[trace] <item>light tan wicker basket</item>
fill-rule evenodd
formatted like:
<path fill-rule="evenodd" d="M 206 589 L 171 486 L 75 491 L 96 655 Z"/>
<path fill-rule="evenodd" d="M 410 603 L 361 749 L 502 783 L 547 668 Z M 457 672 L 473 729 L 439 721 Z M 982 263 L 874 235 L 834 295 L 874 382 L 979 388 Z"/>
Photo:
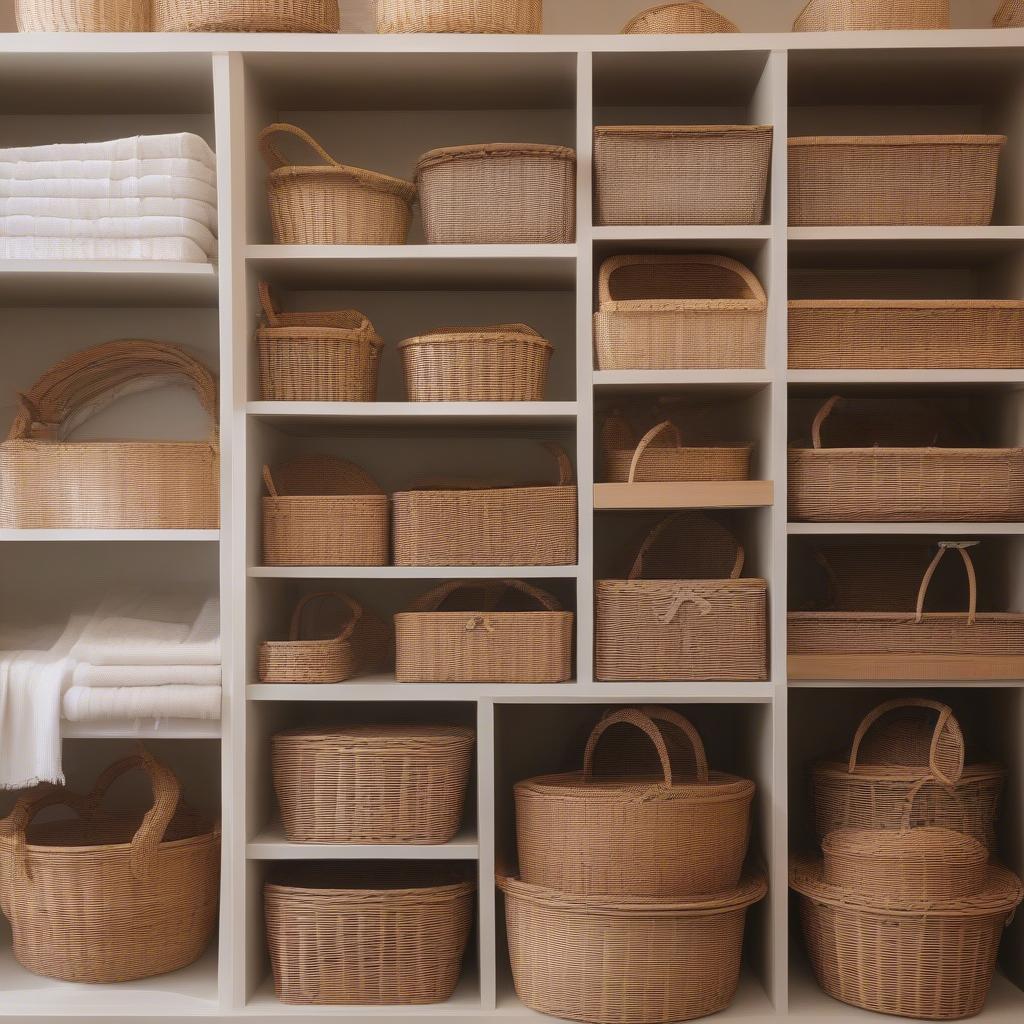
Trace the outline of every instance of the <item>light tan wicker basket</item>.
<path fill-rule="evenodd" d="M 600 126 L 594 128 L 595 222 L 599 225 L 714 225 L 757 224 L 763 223 L 773 130 L 771 126 L 732 125 L 662 126 L 641 125 L 637 126 Z"/>
<path fill-rule="evenodd" d="M 649 8 L 635 15 L 622 29 L 622 34 L 681 34 L 734 33 L 739 31 L 738 27 L 730 20 L 701 2 L 663 4 Z"/>
<path fill-rule="evenodd" d="M 445 481 L 393 494 L 394 565 L 460 566 L 465 565 L 557 565 L 574 564 L 577 556 L 577 518 L 578 496 L 569 457 L 558 444 L 543 442 L 558 464 L 558 479 L 555 484 L 499 486 L 490 483 L 461 481 L 456 485 Z"/>
<path fill-rule="evenodd" d="M 36 974 L 65 981 L 105 984 L 135 980 L 176 971 L 194 962 L 207 947 L 217 918 L 220 857 L 220 829 L 181 804 L 178 780 L 170 769 L 144 753 L 117 760 L 100 775 L 88 797 L 58 786 L 40 786 L 20 796 L 11 814 L 0 823 L 0 909 L 12 924 L 14 957 L 21 966 Z M 99 806 L 111 784 L 133 769 L 143 769 L 149 777 L 154 795 L 147 814 L 102 811 Z M 62 805 L 75 809 L 77 816 L 34 825 L 33 818 L 44 809 Z"/>
<path fill-rule="evenodd" d="M 474 885 L 459 871 L 445 865 L 377 862 L 363 865 L 292 865 L 277 870 L 276 878 L 264 887 L 267 940 L 277 998 L 283 1003 L 291 1005 L 415 1005 L 445 1002 L 455 990 L 472 918 Z"/>
<path fill-rule="evenodd" d="M 844 136 L 789 138 L 789 219 L 792 226 L 982 226 L 991 224 L 994 208 L 999 157 L 1007 137 L 999 135 L 964 135 L 956 136 Z"/>
<path fill-rule="evenodd" d="M 378 33 L 446 33 L 533 34 L 542 32 L 543 0 L 376 0 L 376 29 Z"/>
<path fill-rule="evenodd" d="M 409 683 L 449 682 L 494 683 L 559 683 L 572 678 L 573 612 L 565 611 L 552 595 L 528 583 L 515 580 L 490 581 L 461 580 L 441 584 L 417 598 L 407 610 L 395 615 L 397 681 Z M 503 609 L 501 599 L 519 595 L 528 608 Z"/>
<path fill-rule="evenodd" d="M 1024 0 L 1004 0 L 995 13 L 992 24 L 996 27 L 1009 28 L 1024 27 Z"/>
<path fill-rule="evenodd" d="M 367 473 L 353 463 L 328 456 L 311 455 L 297 458 L 274 468 L 263 466 L 263 478 L 269 494 L 263 498 L 263 554 L 266 565 L 386 565 L 388 560 L 389 540 L 389 499 Z"/>
<path fill-rule="evenodd" d="M 16 0 L 16 22 L 18 31 L 24 33 L 47 32 L 146 32 L 151 30 L 151 0 Z"/>
<path fill-rule="evenodd" d="M 754 274 L 740 262 L 727 257 L 703 255 L 638 255 L 609 257 L 601 265 L 598 284 L 599 307 L 594 322 L 597 367 L 602 370 L 643 369 L 760 368 L 764 367 L 767 307 L 765 291 Z"/>
<path fill-rule="evenodd" d="M 447 327 L 401 341 L 398 346 L 402 358 L 407 395 L 410 401 L 543 401 L 553 346 L 529 326 L 522 324 L 503 324 L 481 328 Z"/>
<path fill-rule="evenodd" d="M 273 778 L 285 833 L 290 842 L 319 842 L 426 845 L 447 843 L 455 836 L 461 822 L 474 739 L 473 730 L 457 726 L 383 724 L 294 729 L 276 734 L 272 741 Z"/>
<path fill-rule="evenodd" d="M 216 384 L 210 371 L 180 347 L 151 341 L 118 340 L 81 350 L 55 364 L 27 392 L 18 396 L 20 407 L 5 441 L 0 444 L 0 528 L 183 529 L 215 529 L 219 522 L 219 453 Z M 125 394 L 182 382 L 190 385 L 211 420 L 209 439 L 197 442 L 147 441 L 74 441 L 67 438 L 83 422 Z"/>
<path fill-rule="evenodd" d="M 466 244 L 570 243 L 574 241 L 576 208 L 576 158 L 574 150 L 559 146 L 527 143 L 493 143 L 435 149 L 424 154 L 417 163 L 416 178 L 427 243 Z"/>
<path fill-rule="evenodd" d="M 809 0 L 797 17 L 792 28 L 796 32 L 875 30 L 879 31 L 950 29 L 950 0 Z"/>
<path fill-rule="evenodd" d="M 704 515 L 685 512 L 668 516 L 654 527 L 643 542 L 626 579 L 604 579 L 596 581 L 596 677 L 601 680 L 629 681 L 730 680 L 762 680 L 766 678 L 766 582 L 762 579 L 740 577 L 744 561 L 744 548 L 724 526 Z"/>
<path fill-rule="evenodd" d="M 754 782 L 709 769 L 702 740 L 690 722 L 669 708 L 622 709 L 602 718 L 592 730 L 584 752 L 582 771 L 536 777 L 515 785 L 516 821 L 520 874 L 524 882 L 568 893 L 612 897 L 686 898 L 729 891 L 738 884 L 747 848 Z M 613 775 L 602 776 L 595 773 L 594 754 L 606 730 L 624 726 L 640 729 L 655 747 L 661 766 L 661 776 L 654 776 L 626 761 L 617 765 Z M 693 751 L 694 771 L 675 770 L 663 733 L 676 732 Z"/>
<path fill-rule="evenodd" d="M 273 240 L 280 244 L 349 244 L 373 245 L 402 244 L 406 242 L 416 190 L 412 183 L 398 178 L 338 163 L 304 130 L 288 123 L 275 123 L 264 128 L 259 135 L 260 150 L 270 170 L 267 185 Z M 316 165 L 296 165 L 289 162 L 274 145 L 273 137 L 281 134 L 292 135 L 308 145 L 323 162 Z"/>
<path fill-rule="evenodd" d="M 339 8 L 336 0 L 151 0 L 153 7 L 153 30 L 157 32 L 295 32 L 336 33 L 340 30 Z"/>

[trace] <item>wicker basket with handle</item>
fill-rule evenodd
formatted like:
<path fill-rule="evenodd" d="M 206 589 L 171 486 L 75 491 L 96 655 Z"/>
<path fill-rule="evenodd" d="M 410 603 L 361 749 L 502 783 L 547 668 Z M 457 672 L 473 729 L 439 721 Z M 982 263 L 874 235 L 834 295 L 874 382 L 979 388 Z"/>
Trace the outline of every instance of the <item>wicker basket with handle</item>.
<path fill-rule="evenodd" d="M 153 30 L 157 32 L 236 32 L 337 33 L 340 28 L 339 6 L 335 0 L 153 0 Z"/>
<path fill-rule="evenodd" d="M 533 34 L 542 32 L 543 0 L 376 0 L 376 29 L 378 33 L 444 33 Z"/>
<path fill-rule="evenodd" d="M 1011 28 L 1024 27 L 1024 0 L 1003 0 L 992 19 L 994 27 Z"/>
<path fill-rule="evenodd" d="M 148 32 L 151 27 L 151 0 L 16 0 L 16 21 L 18 31 L 25 33 L 48 32 Z"/>
<path fill-rule="evenodd" d="M 796 32 L 847 31 L 938 30 L 950 28 L 950 0 L 809 0 L 797 17 L 792 28 Z"/>
<path fill-rule="evenodd" d="M 734 33 L 739 31 L 738 27 L 730 20 L 701 2 L 663 4 L 649 8 L 635 15 L 622 29 L 622 34 L 679 34 Z"/>

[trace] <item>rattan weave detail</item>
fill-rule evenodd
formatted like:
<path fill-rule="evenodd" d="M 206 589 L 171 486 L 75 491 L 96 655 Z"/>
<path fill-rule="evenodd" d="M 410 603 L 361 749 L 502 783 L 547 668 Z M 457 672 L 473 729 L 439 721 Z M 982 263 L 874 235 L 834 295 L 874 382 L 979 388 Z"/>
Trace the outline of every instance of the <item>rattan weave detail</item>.
<path fill-rule="evenodd" d="M 153 0 L 153 30 L 157 32 L 270 32 L 337 33 L 340 29 L 339 7 L 336 0 Z"/>
<path fill-rule="evenodd" d="M 440 33 L 533 34 L 542 32 L 543 0 L 376 0 L 376 29 L 378 33 Z"/>
<path fill-rule="evenodd" d="M 994 27 L 1011 28 L 1024 27 L 1024 0 L 1003 0 L 992 19 Z"/>
<path fill-rule="evenodd" d="M 17 29 L 23 33 L 52 32 L 145 32 L 151 29 L 151 0 L 16 0 L 15 8 Z"/>
<path fill-rule="evenodd" d="M 649 8 L 635 15 L 622 29 L 622 34 L 679 34 L 734 33 L 739 31 L 738 27 L 730 20 L 701 2 L 663 4 Z"/>
<path fill-rule="evenodd" d="M 950 28 L 950 0 L 809 0 L 794 22 L 793 31 L 800 32 L 831 31 L 852 31 L 933 30 Z"/>

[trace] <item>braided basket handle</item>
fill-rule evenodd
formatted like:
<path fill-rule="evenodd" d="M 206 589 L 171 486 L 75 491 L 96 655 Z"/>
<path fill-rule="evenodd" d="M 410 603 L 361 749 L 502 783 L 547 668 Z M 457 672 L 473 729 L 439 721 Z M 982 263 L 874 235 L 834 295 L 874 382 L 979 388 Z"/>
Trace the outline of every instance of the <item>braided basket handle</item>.
<path fill-rule="evenodd" d="M 278 323 L 278 311 L 273 300 L 273 296 L 270 283 L 262 279 L 258 284 L 259 299 L 265 320 L 269 327 L 275 327 Z"/>
<path fill-rule="evenodd" d="M 351 636 L 363 614 L 363 607 L 348 595 L 340 591 L 319 591 L 303 596 L 296 604 L 290 621 L 289 638 L 293 642 L 300 639 L 305 613 L 314 602 L 332 600 L 340 604 L 344 610 L 343 614 L 348 613 L 340 631 L 333 639 L 346 640 Z"/>
<path fill-rule="evenodd" d="M 689 510 L 672 514 L 659 522 L 648 534 L 641 546 L 627 577 L 631 581 L 640 579 L 643 568 L 643 560 L 651 548 L 668 528 L 694 515 Z M 731 536 L 736 545 L 736 554 L 734 562 L 729 574 L 729 578 L 738 579 L 743 569 L 745 558 L 745 550 L 742 544 L 724 527 L 720 528 Z"/>
<path fill-rule="evenodd" d="M 293 124 L 282 122 L 276 122 L 265 127 L 258 136 L 259 149 L 268 167 L 272 170 L 293 165 L 281 153 L 272 140 L 276 135 L 291 135 L 306 144 L 327 166 L 338 167 L 343 166 L 327 153 L 325 149 L 305 130 Z"/>
<path fill-rule="evenodd" d="M 682 438 L 677 426 L 670 420 L 665 420 L 650 429 L 639 442 L 634 452 L 629 469 L 628 482 L 633 483 L 641 460 L 646 452 L 658 437 L 664 433 L 668 433 L 670 442 L 677 448 L 682 447 Z"/>
<path fill-rule="evenodd" d="M 835 408 L 839 404 L 844 400 L 841 395 L 833 395 L 825 401 L 819 409 L 813 420 L 811 431 L 813 447 L 816 449 L 822 449 L 821 430 L 824 422 Z"/>
<path fill-rule="evenodd" d="M 489 611 L 496 607 L 503 593 L 512 590 L 520 592 L 535 600 L 540 607 L 547 611 L 561 611 L 561 605 L 553 595 L 525 581 L 512 579 L 496 580 L 456 580 L 443 583 L 431 589 L 416 599 L 410 606 L 410 611 L 421 612 L 436 612 L 450 596 L 459 591 L 479 591 L 485 593 Z"/>
<path fill-rule="evenodd" d="M 974 565 L 967 548 L 978 545 L 978 541 L 941 541 L 938 546 L 938 550 L 927 568 L 921 582 L 917 598 L 915 623 L 922 623 L 927 592 L 937 567 L 948 549 L 955 549 L 960 553 L 967 575 L 969 593 L 968 606 L 968 624 L 972 625 L 976 623 L 977 600 L 977 579 Z"/>
<path fill-rule="evenodd" d="M 271 468 L 268 464 L 264 464 L 262 468 L 262 477 L 268 492 L 269 496 L 275 498 L 279 496 L 272 474 Z"/>

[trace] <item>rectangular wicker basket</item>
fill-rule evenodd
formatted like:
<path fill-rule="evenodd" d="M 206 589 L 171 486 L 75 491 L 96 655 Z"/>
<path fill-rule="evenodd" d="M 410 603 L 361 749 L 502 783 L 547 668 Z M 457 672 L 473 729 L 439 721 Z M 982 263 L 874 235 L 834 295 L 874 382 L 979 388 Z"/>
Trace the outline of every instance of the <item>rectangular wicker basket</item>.
<path fill-rule="evenodd" d="M 810 0 L 794 21 L 793 32 L 927 30 L 950 29 L 950 0 Z"/>

